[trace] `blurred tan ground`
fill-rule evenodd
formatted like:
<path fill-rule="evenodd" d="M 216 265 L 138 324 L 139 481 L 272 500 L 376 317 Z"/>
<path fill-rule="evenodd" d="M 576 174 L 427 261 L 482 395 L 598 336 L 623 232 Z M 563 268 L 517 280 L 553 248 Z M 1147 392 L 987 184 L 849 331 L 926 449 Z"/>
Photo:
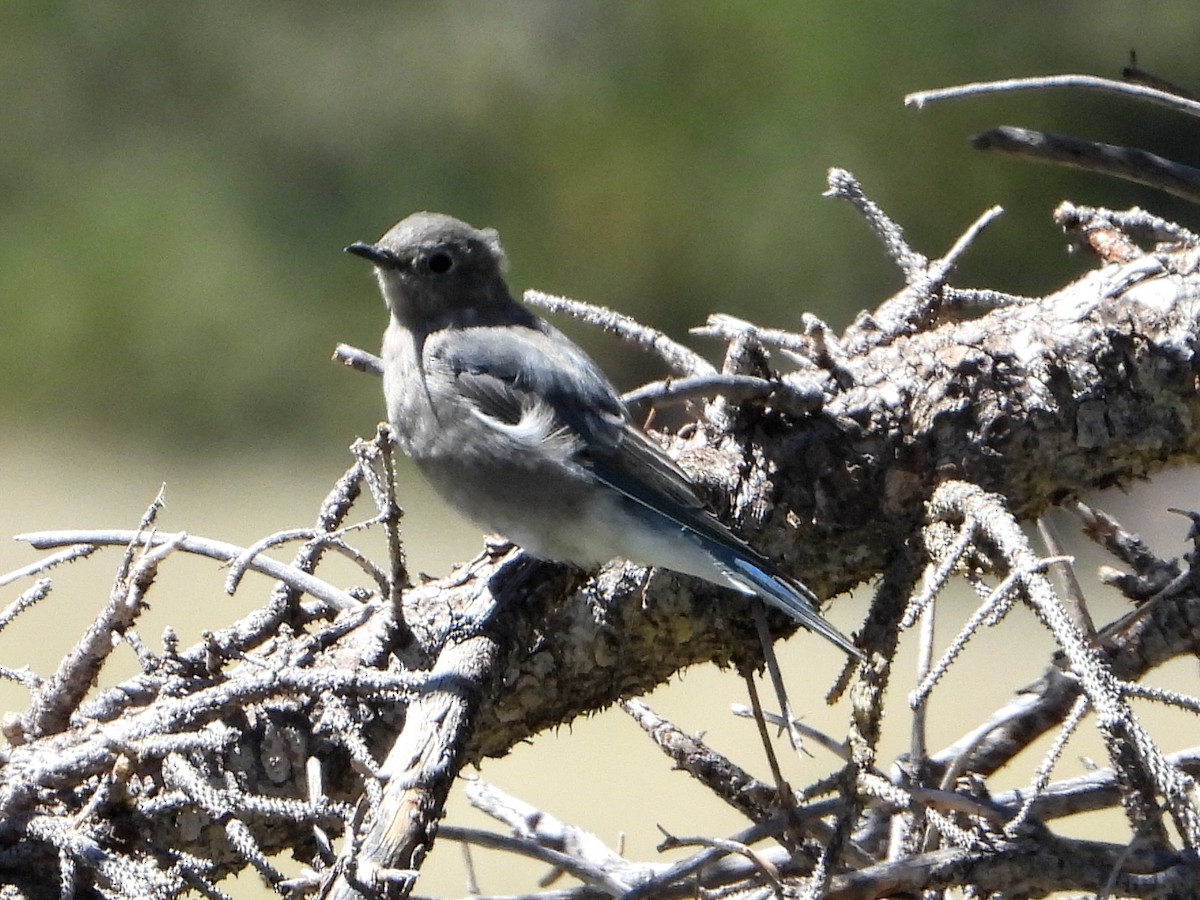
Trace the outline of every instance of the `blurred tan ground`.
<path fill-rule="evenodd" d="M 317 457 L 293 456 L 276 448 L 201 458 L 161 456 L 57 433 L 34 436 L 12 427 L 0 449 L 0 498 L 7 533 L 56 528 L 132 528 L 165 480 L 167 502 L 159 527 L 245 544 L 276 530 L 310 524 L 318 504 L 350 458 L 334 449 Z M 591 829 L 614 847 L 622 839 L 631 858 L 654 860 L 659 826 L 676 835 L 730 835 L 746 824 L 675 771 L 625 715 L 612 711 L 577 722 L 483 766 L 480 776 L 564 821 Z M 971 646 L 936 697 L 930 714 L 930 747 L 943 747 L 1037 676 L 1051 646 L 1048 638 L 1022 609 Z M 55 591 L 0 636 L 0 662 L 47 674 L 105 599 L 120 553 L 112 549 L 55 573 Z M 168 623 L 190 644 L 202 628 L 220 627 L 260 603 L 271 583 L 249 577 L 236 597 L 223 597 L 224 570 L 212 562 L 174 556 L 151 593 L 152 607 L 138 630 L 153 649 Z M 735 674 L 701 666 L 647 698 L 652 708 L 765 778 L 767 770 L 751 724 L 729 715 L 730 704 L 747 702 L 742 684 Z M 438 575 L 479 548 L 479 533 L 443 515 L 440 504 L 410 475 L 403 487 L 411 568 Z M 1112 493 L 1101 500 L 1164 553 L 1179 553 L 1187 524 L 1164 511 L 1165 505 L 1200 506 L 1194 472 L 1176 472 L 1128 497 Z M 803 634 L 783 647 L 782 663 L 794 703 L 809 724 L 840 735 L 849 714 L 847 704 L 826 708 L 822 699 L 840 662 L 835 651 Z M 483 893 L 530 891 L 544 867 L 477 850 L 472 855 Z M 435 848 L 417 893 L 459 897 L 467 892 L 461 851 L 444 840 Z M 903 703 L 913 665 L 913 635 L 908 635 L 893 694 L 882 757 L 889 760 L 908 746 L 910 721 Z M 1197 743 L 1194 719 L 1147 708 L 1145 722 L 1169 751 Z M 1089 725 L 1073 740 L 1056 778 L 1081 773 L 1088 757 L 1103 765 L 1103 750 Z M 805 784 L 834 767 L 826 753 L 813 746 L 812 757 L 785 756 L 786 775 L 796 784 Z M 1065 825 L 1073 833 L 1123 841 L 1124 824 L 1113 817 Z M 856 628 L 865 611 L 866 593 L 834 603 L 830 616 L 845 630 Z M 1179 664 L 1153 680 L 1182 690 L 1197 691 L 1195 664 Z M 459 789 L 450 805 L 447 823 L 496 827 L 468 807 Z M 0 542 L 0 570 L 7 571 L 39 557 L 26 546 Z M 970 610 L 966 598 L 954 608 L 944 603 L 938 633 L 943 644 Z M 1028 755 L 994 789 L 1025 785 L 1038 759 Z M 248 874 L 225 886 L 237 897 L 263 896 L 257 877 Z M 5 712 L 22 708 L 23 692 L 0 684 L 0 706 Z M 1111 597 L 1096 600 L 1095 617 L 1104 622 L 1119 610 Z M 338 583 L 361 582 L 353 571 L 330 568 L 323 573 Z M 132 653 L 119 647 L 120 669 L 109 677 L 133 673 Z M 6 587 L 0 601 L 7 604 L 29 582 Z M 1095 567 L 1094 559 L 1080 565 L 1086 577 Z M 1085 546 L 1068 535 L 1073 549 Z"/>

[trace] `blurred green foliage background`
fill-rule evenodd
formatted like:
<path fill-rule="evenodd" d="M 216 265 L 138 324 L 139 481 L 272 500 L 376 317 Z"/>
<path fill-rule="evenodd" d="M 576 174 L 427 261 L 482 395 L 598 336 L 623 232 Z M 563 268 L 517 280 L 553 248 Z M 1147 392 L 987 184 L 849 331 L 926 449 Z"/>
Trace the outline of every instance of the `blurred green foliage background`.
<path fill-rule="evenodd" d="M 993 124 L 1023 125 L 1142 148 L 1200 165 L 1200 124 L 1158 109 L 1102 96 L 1060 92 L 962 100 L 918 111 L 902 107 L 905 92 L 979 80 L 1075 71 L 1117 77 L 1132 48 L 1145 68 L 1183 85 L 1200 86 L 1200 3 L 1068 2 L 585 2 L 139 3 L 8 1 L 0 5 L 0 437 L 0 505 L 10 534 L 26 528 L 132 526 L 163 480 L 170 481 L 164 526 L 242 543 L 311 521 L 321 496 L 349 461 L 344 448 L 383 415 L 379 382 L 328 362 L 337 341 L 374 349 L 386 321 L 368 269 L 340 251 L 349 241 L 374 238 L 414 209 L 442 210 L 500 231 L 511 260 L 511 282 L 614 307 L 682 338 L 714 310 L 785 328 L 810 311 L 839 327 L 898 288 L 901 280 L 853 210 L 821 198 L 829 166 L 850 168 L 923 253 L 939 256 L 983 209 L 999 202 L 1008 212 L 967 254 L 954 283 L 1029 293 L 1051 291 L 1089 263 L 1070 258 L 1049 214 L 1061 199 L 1120 208 L 1134 203 L 1197 229 L 1196 210 L 1145 188 L 971 152 L 966 138 Z M 633 826 L 631 854 L 650 855 L 657 821 L 684 831 L 724 829 L 682 778 L 667 785 L 666 766 L 619 715 L 579 724 L 581 739 L 564 747 L 551 737 L 484 770 L 511 790 L 607 837 Z M 56 595 L 22 619 L 36 639 L 0 634 L 0 659 L 45 673 L 103 601 L 116 555 L 56 575 Z M 262 582 L 222 605 L 216 566 L 175 559 L 156 586 L 147 639 L 170 622 L 186 641 L 260 602 Z M 436 569 L 477 549 L 478 534 L 432 518 L 442 506 L 406 476 L 403 490 L 414 569 Z M 820 707 L 834 661 L 799 637 L 784 665 L 814 695 L 794 698 L 809 718 L 839 734 L 844 712 Z M 700 672 L 685 706 L 655 705 L 721 744 L 716 723 L 754 744 L 744 725 L 727 723 L 713 672 Z M 623 388 L 662 373 L 656 361 L 567 321 Z M 1042 654 L 1019 654 L 1030 671 L 963 685 L 972 709 L 1002 703 L 1018 678 L 1035 678 Z M 833 604 L 838 627 L 855 629 L 864 611 L 852 601 Z M 31 561 L 26 547 L 0 546 L 2 571 Z M 488 889 L 527 890 L 531 880 L 504 883 L 505 858 Z M 1167 502 L 1146 504 L 1179 541 L 1185 527 L 1159 510 Z M 1177 507 L 1195 479 L 1181 474 L 1167 491 Z M 908 741 L 902 709 L 884 740 Z M 454 848 L 439 857 L 461 885 Z M 720 690 L 740 699 L 740 682 L 724 677 Z M 20 708 L 24 695 L 13 688 L 1 708 Z M 655 796 L 653 821 L 636 809 Z M 578 790 L 593 772 L 596 796 Z M 623 789 L 635 811 L 616 809 Z"/>
<path fill-rule="evenodd" d="M 367 270 L 339 252 L 351 240 L 373 238 L 411 210 L 436 208 L 500 230 L 511 258 L 514 289 L 533 286 L 617 307 L 680 336 L 716 309 L 784 327 L 809 310 L 840 324 L 896 287 L 899 280 L 852 211 L 820 198 L 828 166 L 852 169 L 925 253 L 939 254 L 980 210 L 1000 202 L 1010 213 L 969 257 L 958 282 L 1029 292 L 1053 288 L 1072 270 L 1048 216 L 1060 197 L 1115 206 L 1138 202 L 1169 215 L 1195 216 L 1149 191 L 976 154 L 965 146 L 971 132 L 1002 121 L 1139 145 L 1186 160 L 1197 157 L 1197 126 L 1165 112 L 1105 97 L 1061 93 L 963 101 L 918 112 L 901 106 L 904 92 L 972 80 L 1076 70 L 1116 76 L 1133 47 L 1147 68 L 1186 84 L 1200 84 L 1200 5 L 1114 3 L 747 3 L 455 2 L 231 4 L 133 4 L 103 1 L 57 4 L 11 2 L 0 5 L 0 292 L 7 352 L 0 356 L 0 415 L 11 431 L 29 424 L 104 432 L 189 450 L 272 444 L 321 446 L 370 429 L 381 410 L 377 386 L 326 362 L 339 339 L 372 348 L 385 322 Z M 654 364 L 590 335 L 590 344 L 628 384 L 654 372 Z"/>

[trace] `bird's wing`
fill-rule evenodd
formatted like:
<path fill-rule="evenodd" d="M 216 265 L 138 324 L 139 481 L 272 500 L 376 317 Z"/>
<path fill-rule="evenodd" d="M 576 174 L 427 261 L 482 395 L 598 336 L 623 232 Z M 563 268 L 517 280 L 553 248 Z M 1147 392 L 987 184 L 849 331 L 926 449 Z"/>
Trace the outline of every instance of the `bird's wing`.
<path fill-rule="evenodd" d="M 653 441 L 631 424 L 624 407 L 609 381 L 583 352 L 547 325 L 544 330 L 519 326 L 491 327 L 446 330 L 429 336 L 425 349 L 427 364 L 452 376 L 461 398 L 470 404 L 474 415 L 501 432 L 530 446 L 563 455 L 565 461 L 584 468 L 598 480 L 636 502 L 675 521 L 678 525 L 745 546 L 710 514 L 686 475 Z"/>
<path fill-rule="evenodd" d="M 693 484 L 673 460 L 645 434 L 627 422 L 623 429 L 620 442 L 608 452 L 594 452 L 589 461 L 593 472 L 599 480 L 628 497 L 675 520 L 678 524 L 693 527 L 696 518 L 712 518 L 706 506 L 697 494 Z"/>
<path fill-rule="evenodd" d="M 624 409 L 608 381 L 585 355 L 558 333 L 520 325 L 447 329 L 430 334 L 423 349 L 427 377 L 449 383 L 454 402 L 465 404 L 468 414 L 531 451 L 556 454 L 566 462 L 579 463 L 588 447 L 607 447 L 618 442 L 626 420 Z"/>

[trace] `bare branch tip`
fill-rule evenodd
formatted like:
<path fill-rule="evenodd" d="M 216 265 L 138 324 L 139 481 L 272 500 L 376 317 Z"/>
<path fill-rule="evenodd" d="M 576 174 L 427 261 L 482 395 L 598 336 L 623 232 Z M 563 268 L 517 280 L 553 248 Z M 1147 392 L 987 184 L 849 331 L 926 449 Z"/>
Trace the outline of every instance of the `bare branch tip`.
<path fill-rule="evenodd" d="M 333 361 L 340 362 L 343 366 L 372 375 L 383 376 L 383 363 L 379 357 L 367 351 L 340 342 L 336 347 L 331 357 Z"/>

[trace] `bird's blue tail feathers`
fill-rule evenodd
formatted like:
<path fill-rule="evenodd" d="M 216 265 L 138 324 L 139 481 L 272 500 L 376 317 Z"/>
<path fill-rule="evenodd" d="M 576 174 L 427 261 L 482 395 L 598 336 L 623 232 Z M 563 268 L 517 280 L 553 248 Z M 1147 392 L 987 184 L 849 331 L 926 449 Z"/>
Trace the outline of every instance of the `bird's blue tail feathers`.
<path fill-rule="evenodd" d="M 791 616 L 804 627 L 822 636 L 859 660 L 865 660 L 864 654 L 851 640 L 820 615 L 817 608 L 817 598 L 806 587 L 779 572 L 770 570 L 765 560 L 761 563 L 743 554 L 725 553 L 720 561 L 733 585 L 744 592 L 753 594 Z"/>

